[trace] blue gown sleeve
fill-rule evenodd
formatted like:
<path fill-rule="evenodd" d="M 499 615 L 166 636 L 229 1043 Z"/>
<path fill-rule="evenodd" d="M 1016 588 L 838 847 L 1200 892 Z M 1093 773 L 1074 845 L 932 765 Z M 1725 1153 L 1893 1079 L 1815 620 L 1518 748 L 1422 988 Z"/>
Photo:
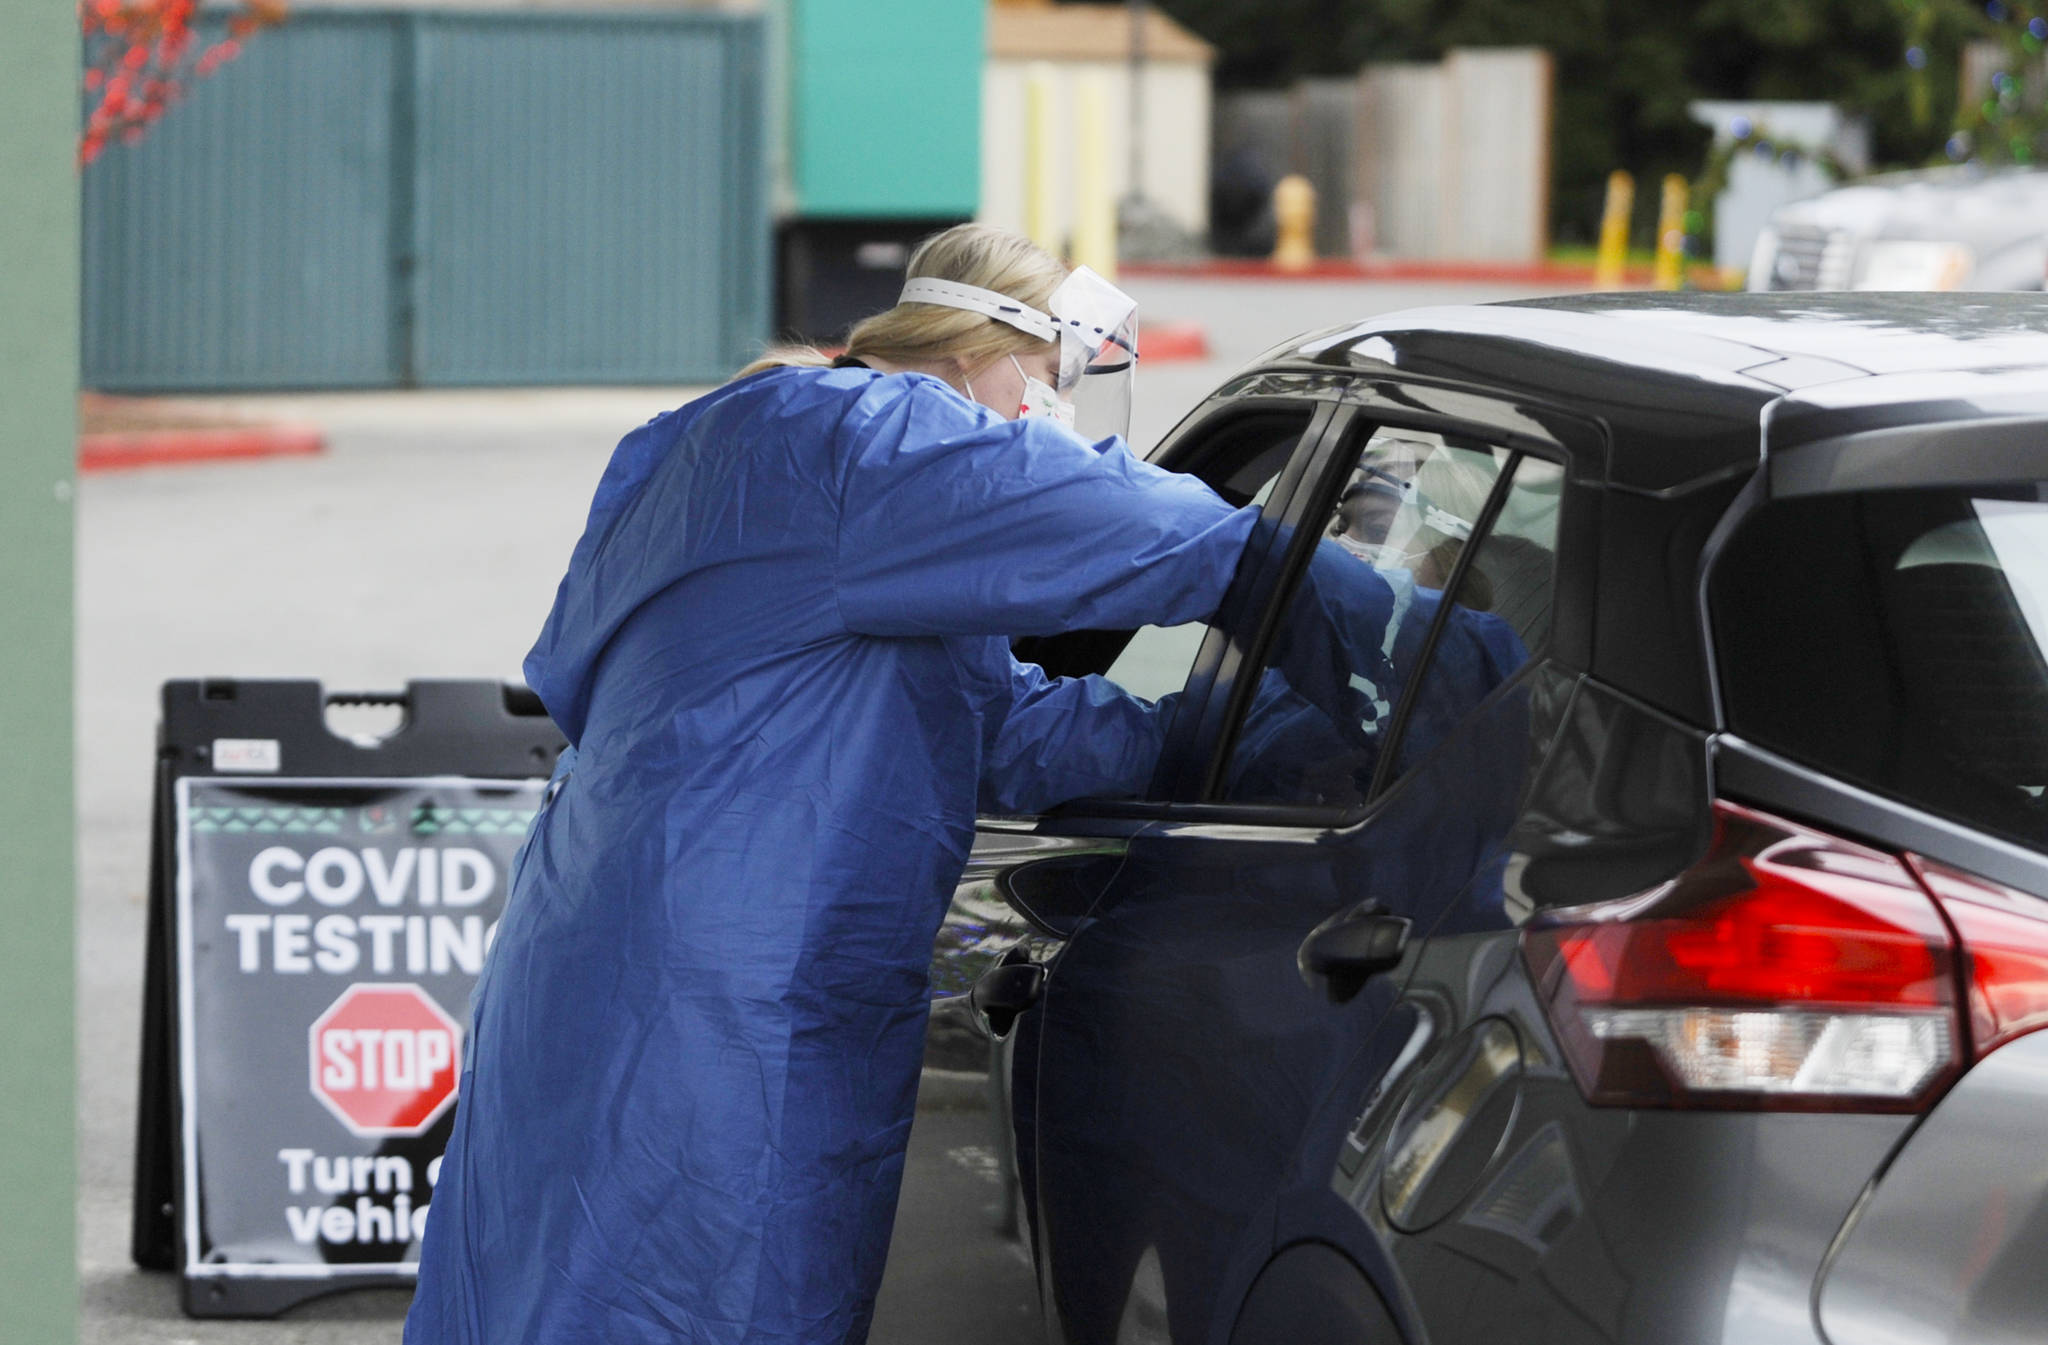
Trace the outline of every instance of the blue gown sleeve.
<path fill-rule="evenodd" d="M 1099 676 L 1048 678 L 1041 667 L 1011 660 L 1009 707 L 984 755 L 978 807 L 982 813 L 1035 814 L 1064 801 L 1087 797 L 1127 797 L 1142 793 L 1150 781 L 1178 693 L 1148 703 Z"/>
<path fill-rule="evenodd" d="M 1288 609 L 1233 764 L 1240 791 L 1268 790 L 1299 801 L 1300 781 L 1314 768 L 1346 758 L 1362 790 L 1397 706 L 1417 672 L 1428 633 L 1445 599 L 1441 592 L 1416 586 L 1404 572 L 1389 573 L 1363 565 L 1329 542 L 1321 542 Z M 1419 689 L 1401 748 L 1401 765 L 1416 760 L 1451 732 L 1485 697 L 1527 662 L 1528 655 L 1513 627 L 1498 616 L 1453 605 Z M 1282 778 L 1298 782 L 1284 787 L 1273 783 Z"/>
<path fill-rule="evenodd" d="M 1348 734 L 1369 741 L 1386 727 L 1411 672 L 1420 658 L 1426 635 L 1442 594 L 1415 586 L 1404 573 L 1391 574 L 1363 564 L 1330 541 L 1319 541 L 1283 621 L 1270 658 L 1295 693 L 1323 711 Z"/>
<path fill-rule="evenodd" d="M 1257 517 L 1255 508 L 1233 509 L 1199 481 L 1143 463 L 1117 438 L 1093 446 L 1049 419 L 1005 421 L 924 375 L 879 380 L 896 387 L 871 393 L 872 413 L 856 427 L 843 465 L 835 589 L 842 623 L 850 633 L 879 636 L 1036 635 L 1076 629 L 1167 625 L 1209 617 L 1221 599 Z"/>

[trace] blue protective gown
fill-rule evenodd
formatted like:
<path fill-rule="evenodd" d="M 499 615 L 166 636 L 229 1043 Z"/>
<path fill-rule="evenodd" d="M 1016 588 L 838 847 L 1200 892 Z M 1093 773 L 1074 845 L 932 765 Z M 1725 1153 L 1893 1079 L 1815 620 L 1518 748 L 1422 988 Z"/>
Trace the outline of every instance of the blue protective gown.
<path fill-rule="evenodd" d="M 1158 710 L 1096 678 L 1055 680 L 1010 658 L 1006 636 L 1203 619 L 1220 601 L 1254 521 L 1193 480 L 1144 465 L 1117 440 L 1093 447 L 1048 420 L 1005 422 L 929 377 L 848 370 L 775 370 L 734 383 L 634 431 L 616 449 L 526 674 L 577 753 L 525 845 L 474 1009 L 461 1101 L 433 1200 L 407 1342 L 841 1342 L 863 1338 L 884 1262 L 920 1070 L 933 939 L 970 846 L 976 808 L 1031 812 L 1068 797 L 1142 789 L 1161 741 Z"/>

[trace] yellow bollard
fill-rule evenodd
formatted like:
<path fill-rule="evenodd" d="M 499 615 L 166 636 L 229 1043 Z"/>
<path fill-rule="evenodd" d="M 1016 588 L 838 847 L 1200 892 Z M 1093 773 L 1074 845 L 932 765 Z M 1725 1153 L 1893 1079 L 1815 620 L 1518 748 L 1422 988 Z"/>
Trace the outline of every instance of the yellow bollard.
<path fill-rule="evenodd" d="M 1594 284 L 1596 289 L 1608 290 L 1621 288 L 1624 284 L 1630 219 L 1633 207 L 1633 177 L 1625 171 L 1616 169 L 1609 176 L 1600 234 Z"/>
<path fill-rule="evenodd" d="M 1056 256 L 1065 253 L 1063 234 L 1055 219 L 1052 195 L 1055 184 L 1056 140 L 1054 120 L 1057 111 L 1055 74 L 1048 65 L 1033 65 L 1025 75 L 1024 217 L 1026 235 Z"/>
<path fill-rule="evenodd" d="M 1273 208 L 1276 225 L 1276 246 L 1271 259 L 1276 268 L 1287 270 L 1306 270 L 1316 261 L 1313 240 L 1316 194 L 1315 188 L 1307 178 L 1298 174 L 1289 174 L 1276 184 L 1273 193 Z"/>
<path fill-rule="evenodd" d="M 1654 279 L 1654 288 L 1661 290 L 1677 290 L 1682 288 L 1685 238 L 1684 219 L 1689 202 L 1689 184 L 1681 174 L 1667 174 L 1663 180 Z"/>
<path fill-rule="evenodd" d="M 1081 77 L 1075 109 L 1079 125 L 1075 143 L 1074 222 L 1071 260 L 1078 265 L 1087 265 L 1106 278 L 1116 278 L 1117 232 L 1116 206 L 1110 176 L 1107 133 L 1109 97 L 1105 81 L 1101 74 Z"/>

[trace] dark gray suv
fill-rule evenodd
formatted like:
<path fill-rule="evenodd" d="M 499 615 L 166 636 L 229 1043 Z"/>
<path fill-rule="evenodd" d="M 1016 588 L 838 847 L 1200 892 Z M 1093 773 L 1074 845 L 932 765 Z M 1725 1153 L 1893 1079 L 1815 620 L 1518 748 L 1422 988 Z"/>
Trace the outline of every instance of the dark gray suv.
<path fill-rule="evenodd" d="M 987 818 L 935 962 L 932 1079 L 988 1078 L 949 1097 L 987 1105 L 986 1165 L 1008 1193 L 1047 1339 L 1075 1342 L 1486 1342 L 1792 1345 L 2048 1340 L 2048 839 L 2048 303 L 2019 296 L 1627 296 L 1410 311 L 1287 344 L 1217 389 L 1153 455 L 1265 515 L 1213 624 L 1026 641 L 1022 656 L 1177 699 L 1166 752 L 1144 797 L 1076 802 L 1039 818 Z M 910 1171 L 934 1171 L 918 1148 L 961 1135 L 958 1112 L 922 1113 Z"/>

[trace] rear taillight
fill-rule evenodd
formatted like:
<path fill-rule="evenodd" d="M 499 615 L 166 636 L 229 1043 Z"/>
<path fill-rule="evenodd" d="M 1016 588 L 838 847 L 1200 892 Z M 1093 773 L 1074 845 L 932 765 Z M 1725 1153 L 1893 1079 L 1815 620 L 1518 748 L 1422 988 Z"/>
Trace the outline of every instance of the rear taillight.
<path fill-rule="evenodd" d="M 1937 907 L 1900 859 L 1735 805 L 1716 803 L 1713 843 L 1703 860 L 1661 888 L 1625 900 L 1549 912 L 1524 932 L 1524 952 L 1544 1007 L 1583 1092 L 1596 1105 L 1791 1110 L 1912 1111 L 1953 1078 L 1960 1054 L 1955 945 Z"/>
<path fill-rule="evenodd" d="M 1941 904 L 1963 947 L 1972 1059 L 1980 1059 L 2013 1038 L 2048 1025 L 2048 902 L 1911 854 L 1906 860 Z"/>

